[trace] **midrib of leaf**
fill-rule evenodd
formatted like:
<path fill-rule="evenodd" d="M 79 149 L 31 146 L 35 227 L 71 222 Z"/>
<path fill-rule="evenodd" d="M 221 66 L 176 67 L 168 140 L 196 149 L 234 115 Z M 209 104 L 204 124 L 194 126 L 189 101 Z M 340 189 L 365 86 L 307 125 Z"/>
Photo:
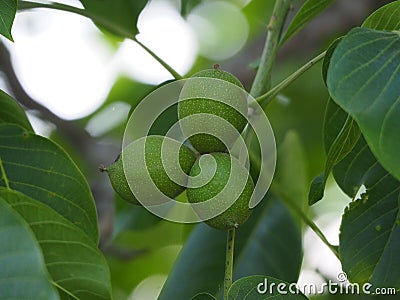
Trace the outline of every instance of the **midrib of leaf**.
<path fill-rule="evenodd" d="M 98 267 L 98 265 L 92 263 L 84 262 L 67 261 L 61 261 L 57 262 L 52 262 L 46 263 L 46 266 L 56 266 L 69 264 L 84 265 L 90 266 L 94 266 Z"/>
<path fill-rule="evenodd" d="M 67 290 L 65 289 L 61 286 L 52 280 L 51 283 L 54 286 L 62 291 L 69 296 L 76 300 L 81 300 L 78 298 Z"/>

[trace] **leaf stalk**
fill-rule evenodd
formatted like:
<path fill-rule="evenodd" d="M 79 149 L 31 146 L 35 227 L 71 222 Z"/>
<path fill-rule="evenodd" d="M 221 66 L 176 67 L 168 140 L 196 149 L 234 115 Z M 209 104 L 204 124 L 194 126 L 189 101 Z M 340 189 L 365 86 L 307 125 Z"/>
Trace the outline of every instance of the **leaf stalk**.
<path fill-rule="evenodd" d="M 256 98 L 255 100 L 264 108 L 284 89 L 297 79 L 304 73 L 313 66 L 324 58 L 326 54 L 326 50 L 309 61 L 281 82 L 264 94 Z"/>

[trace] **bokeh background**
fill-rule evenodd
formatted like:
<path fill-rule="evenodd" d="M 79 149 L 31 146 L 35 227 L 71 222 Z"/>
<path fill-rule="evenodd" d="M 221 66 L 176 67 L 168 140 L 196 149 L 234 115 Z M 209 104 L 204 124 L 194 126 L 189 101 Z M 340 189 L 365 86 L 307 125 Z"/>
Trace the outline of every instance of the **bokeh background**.
<path fill-rule="evenodd" d="M 100 247 L 106 255 L 110 266 L 115 299 L 155 299 L 193 225 L 184 225 L 161 221 L 140 208 L 127 205 L 115 195 L 105 175 L 98 172 L 98 166 L 111 164 L 121 150 L 122 137 L 129 110 L 158 85 L 173 78 L 155 60 L 133 41 L 123 41 L 101 31 L 89 20 L 74 14 L 52 10 L 38 9 L 17 14 L 13 29 L 15 44 L 0 38 L 0 88 L 15 96 L 26 109 L 36 132 L 53 139 L 63 145 L 72 156 L 89 180 L 98 209 L 101 238 Z M 137 38 L 156 53 L 181 74 L 187 76 L 199 70 L 212 67 L 216 62 L 223 69 L 235 74 L 249 90 L 265 38 L 267 25 L 274 1 L 259 0 L 191 1 L 182 17 L 180 0 L 152 0 L 140 15 L 138 26 L 140 33 Z M 322 171 L 325 157 L 322 142 L 322 127 L 324 112 L 328 97 L 321 75 L 321 62 L 282 92 L 266 110 L 275 133 L 278 149 L 283 145 L 291 151 L 278 158 L 278 170 L 296 186 L 300 204 L 305 202 L 311 180 Z M 277 83 L 310 59 L 326 49 L 335 38 L 344 34 L 351 28 L 358 25 L 374 10 L 390 1 L 368 0 L 338 0 L 281 49 L 273 73 L 273 82 Z M 336 280 L 341 268 L 339 261 L 311 230 L 304 226 L 304 258 L 299 284 L 322 283 L 329 279 Z M 310 208 L 307 212 L 321 228 L 332 244 L 337 244 L 341 214 L 349 200 L 330 179 L 324 200 Z M 79 0 L 58 1 L 81 8 Z M 304 1 L 294 1 L 291 18 Z M 291 166 L 284 165 L 288 154 L 291 158 Z M 319 298 L 340 297 L 326 295 Z"/>

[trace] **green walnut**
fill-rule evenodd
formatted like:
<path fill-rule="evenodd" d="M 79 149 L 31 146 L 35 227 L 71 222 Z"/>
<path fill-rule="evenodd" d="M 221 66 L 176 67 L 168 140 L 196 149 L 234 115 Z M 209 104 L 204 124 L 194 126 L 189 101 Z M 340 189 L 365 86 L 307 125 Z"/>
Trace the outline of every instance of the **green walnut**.
<path fill-rule="evenodd" d="M 212 156 L 215 160 L 214 164 L 211 159 L 206 159 L 199 158 L 190 171 L 190 177 L 188 183 L 187 196 L 189 203 L 198 203 L 203 202 L 215 197 L 206 208 L 196 212 L 201 218 L 211 212 L 219 211 L 230 204 L 232 199 L 236 199 L 233 204 L 220 214 L 204 222 L 210 226 L 222 230 L 227 230 L 234 227 L 237 228 L 245 222 L 251 214 L 251 210 L 249 204 L 254 188 L 254 184 L 246 168 L 240 164 L 238 160 L 226 153 L 213 153 L 204 155 Z M 199 187 L 190 187 L 200 176 L 209 177 L 213 174 L 212 178 L 205 184 Z M 224 188 L 228 183 L 228 187 Z"/>
<path fill-rule="evenodd" d="M 141 182 L 148 172 L 153 182 L 158 190 L 170 198 L 174 198 L 180 194 L 185 190 L 188 175 L 195 161 L 194 153 L 187 147 L 174 140 L 160 136 L 147 136 L 141 143 L 134 142 L 126 148 L 116 161 L 104 170 L 108 173 L 111 184 L 116 193 L 123 199 L 134 204 L 140 205 L 140 203 L 134 195 L 127 181 L 128 177 L 132 186 L 139 185 L 142 190 L 151 192 L 151 188 L 147 188 L 145 183 Z M 185 181 L 182 186 L 171 180 L 166 170 L 172 170 L 172 173 L 178 173 L 179 164 L 183 172 L 178 180 Z M 174 164 L 173 155 L 177 156 L 176 152 L 180 152 L 176 164 Z M 139 163 L 142 159 L 139 153 L 144 153 L 144 166 Z M 157 197 L 155 193 L 148 195 L 144 194 L 145 197 Z M 124 173 L 124 167 L 129 168 Z M 162 159 L 162 150 L 165 156 Z M 123 163 L 122 156 L 125 163 Z"/>
<path fill-rule="evenodd" d="M 190 79 L 186 81 L 181 91 L 178 104 L 178 116 L 181 121 L 186 117 L 197 115 L 196 118 L 190 118 L 188 122 L 181 124 L 182 133 L 189 137 L 190 144 L 199 152 L 204 153 L 223 152 L 234 144 L 238 137 L 237 132 L 242 132 L 247 123 L 246 117 L 248 108 L 247 101 L 247 94 L 243 89 L 241 82 L 233 75 L 225 71 L 217 69 L 207 69 L 194 74 Z M 220 80 L 200 80 L 200 78 L 214 78 Z M 214 118 L 210 115 L 218 116 L 223 119 Z M 233 134 L 232 132 L 233 128 L 238 131 Z M 203 133 L 196 133 L 196 130 L 201 130 Z M 221 140 L 215 136 L 221 134 Z M 221 82 L 221 80 L 230 83 L 229 84 Z M 209 114 L 201 116 L 198 114 Z M 222 141 L 226 141 L 226 146 Z"/>

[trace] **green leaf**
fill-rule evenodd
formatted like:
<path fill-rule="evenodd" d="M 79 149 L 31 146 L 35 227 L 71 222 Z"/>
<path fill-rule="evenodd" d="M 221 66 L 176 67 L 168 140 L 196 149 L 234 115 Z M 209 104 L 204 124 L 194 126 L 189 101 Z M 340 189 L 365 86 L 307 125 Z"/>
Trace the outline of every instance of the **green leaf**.
<path fill-rule="evenodd" d="M 399 199 L 400 183 L 383 169 L 376 160 L 363 139 L 361 139 L 349 156 L 337 166 L 334 174 L 339 183 L 350 195 L 361 184 L 365 185 L 366 191 L 361 198 L 350 204 L 342 218 L 339 249 L 343 269 L 347 274 L 350 281 L 361 283 L 369 282 L 376 287 L 391 287 L 400 288 L 400 260 L 398 255 L 400 251 L 400 230 Z"/>
<path fill-rule="evenodd" d="M 212 295 L 208 293 L 200 293 L 191 298 L 191 300 L 216 300 L 216 298 Z"/>
<path fill-rule="evenodd" d="M 71 295 L 80 300 L 111 299 L 111 291 L 110 276 L 107 263 L 94 242 L 79 228 L 64 218 L 52 209 L 44 204 L 29 197 L 19 192 L 0 188 L 0 197 L 7 201 L 10 206 L 24 218 L 31 228 L 42 250 L 47 269 L 56 285 L 61 287 L 60 294 L 62 299 L 71 299 Z"/>
<path fill-rule="evenodd" d="M 59 299 L 56 291 L 51 284 L 44 262 L 40 247 L 28 225 L 21 217 L 18 213 L 16 213 L 0 196 L 0 267 L 0 295 L 1 299 L 30 299 L 34 294 L 37 299 L 50 300 Z"/>
<path fill-rule="evenodd" d="M 360 283 L 370 283 L 374 286 L 379 287 L 394 287 L 400 290 L 400 261 L 398 255 L 400 252 L 400 225 L 399 204 L 390 196 L 385 197 L 381 192 L 383 188 L 379 186 L 378 190 L 370 191 L 360 199 L 351 203 L 345 212 L 342 219 L 339 250 L 343 269 L 347 274 L 350 281 Z M 393 185 L 398 184 L 392 177 Z M 398 186 L 395 194 L 398 195 Z M 390 183 L 386 179 L 385 184 Z"/>
<path fill-rule="evenodd" d="M 343 191 L 350 197 L 355 197 L 361 186 L 365 185 L 366 191 L 361 198 L 351 203 L 343 215 L 341 227 L 339 251 L 343 269 L 347 274 L 350 281 L 361 283 L 367 282 L 371 283 L 376 287 L 400 287 L 400 272 L 398 254 L 400 250 L 399 213 L 399 202 L 400 182 L 390 175 L 378 162 L 370 150 L 363 137 L 361 136 L 352 151 L 340 162 L 333 169 L 334 178 Z M 339 132 L 346 119 L 348 114 L 331 100 L 328 106 L 329 125 L 329 130 L 325 137 L 326 148 L 331 145 L 335 135 Z"/>
<path fill-rule="evenodd" d="M 0 34 L 2 35 L 11 41 L 13 41 L 13 36 L 12 38 L 11 30 L 14 20 L 17 8 L 17 0 L 0 0 Z"/>
<path fill-rule="evenodd" d="M 329 148 L 326 161 L 325 168 L 325 183 L 326 181 L 326 177 L 332 170 L 332 168 L 346 156 L 347 156 L 354 147 L 360 137 L 361 133 L 355 121 L 348 115 L 341 129 L 333 141 Z M 327 132 L 328 130 L 326 127 L 334 120 L 328 119 L 326 122 L 324 131 Z M 335 117 L 335 114 L 332 115 Z"/>
<path fill-rule="evenodd" d="M 389 32 L 360 28 L 355 28 L 348 33 L 338 45 L 332 57 L 328 72 L 327 82 L 331 98 L 356 120 L 370 148 L 381 164 L 398 179 L 400 179 L 400 140 L 398 136 L 398 128 L 400 128 L 400 96 L 399 92 L 400 80 L 400 34 L 396 32 Z"/>
<path fill-rule="evenodd" d="M 362 27 L 375 29 L 378 30 L 400 30 L 400 1 L 395 1 L 380 8 L 374 12 L 363 22 Z"/>
<path fill-rule="evenodd" d="M 326 177 L 325 174 L 326 173 L 322 173 L 318 175 L 312 180 L 308 196 L 308 203 L 310 206 L 314 204 L 323 198 L 326 182 L 327 175 Z"/>
<path fill-rule="evenodd" d="M 10 96 L 6 93 L 0 89 L 0 108 L 1 106 L 0 115 L 0 124 L 5 123 L 13 123 L 19 125 L 29 131 L 33 132 L 33 129 L 24 111 L 18 103 Z"/>
<path fill-rule="evenodd" d="M 229 290 L 228 295 L 228 300 L 241 300 L 272 299 L 276 300 L 283 299 L 299 300 L 303 300 L 307 299 L 294 285 L 284 281 L 269 276 L 255 275 L 253 276 L 245 277 L 235 281 Z"/>
<path fill-rule="evenodd" d="M 302 6 L 296 14 L 290 24 L 281 40 L 281 45 L 288 40 L 294 35 L 302 29 L 320 13 L 330 5 L 334 0 L 307 0 Z"/>
<path fill-rule="evenodd" d="M 0 156 L 2 160 L 9 183 L 12 189 L 17 190 L 33 198 L 46 204 L 83 230 L 93 242 L 98 243 L 97 213 L 92 195 L 86 180 L 78 168 L 68 155 L 60 146 L 45 138 L 31 133 L 16 125 L 8 124 L 0 124 Z M 0 185 L 5 185 L 4 181 L 0 179 Z"/>
<path fill-rule="evenodd" d="M 137 22 L 139 15 L 149 0 L 101 0 L 103 1 L 95 0 L 80 0 L 85 9 L 96 17 L 92 19 L 98 26 L 116 35 L 126 38 L 134 38 L 137 33 L 138 33 Z M 96 22 L 97 20 L 101 20 L 101 22 Z"/>
<path fill-rule="evenodd" d="M 324 134 L 329 136 L 324 139 L 329 140 L 326 144 L 327 155 L 324 172 L 316 177 L 311 184 L 309 195 L 309 205 L 312 205 L 322 199 L 324 192 L 327 179 L 334 166 L 344 158 L 353 148 L 356 144 L 361 134 L 357 124 L 351 116 L 347 115 L 346 119 L 341 123 L 340 127 L 336 127 L 339 123 L 336 114 L 341 112 L 340 107 L 335 104 L 332 100 L 329 100 L 324 122 Z"/>
<path fill-rule="evenodd" d="M 277 199 L 265 199 L 255 210 L 247 222 L 237 230 L 235 248 L 234 278 L 258 274 L 264 274 L 282 278 L 291 282 L 296 282 L 300 270 L 302 258 L 301 233 L 300 229 L 285 206 Z M 184 246 L 166 282 L 158 300 L 169 299 L 188 299 L 197 293 L 206 292 L 216 295 L 220 292 L 223 284 L 226 240 L 226 232 L 213 229 L 203 224 L 199 224 L 192 232 Z M 280 237 L 285 236 L 285 241 Z"/>

